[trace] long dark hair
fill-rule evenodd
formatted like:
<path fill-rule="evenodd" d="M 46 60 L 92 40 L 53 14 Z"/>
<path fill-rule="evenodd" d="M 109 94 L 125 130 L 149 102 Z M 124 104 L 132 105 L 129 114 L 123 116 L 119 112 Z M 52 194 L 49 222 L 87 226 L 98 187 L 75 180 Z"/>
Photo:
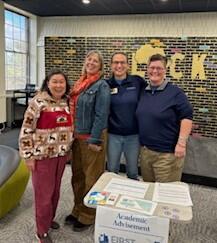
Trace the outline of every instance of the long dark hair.
<path fill-rule="evenodd" d="M 42 85 L 40 89 L 41 91 L 45 91 L 49 93 L 48 94 L 52 96 L 52 95 L 48 87 L 48 83 L 51 78 L 53 75 L 57 75 L 59 74 L 63 76 L 66 81 L 66 91 L 64 95 L 64 96 L 69 94 L 70 88 L 70 87 L 67 75 L 63 72 L 60 70 L 56 69 L 52 69 L 48 74 L 43 81 Z"/>

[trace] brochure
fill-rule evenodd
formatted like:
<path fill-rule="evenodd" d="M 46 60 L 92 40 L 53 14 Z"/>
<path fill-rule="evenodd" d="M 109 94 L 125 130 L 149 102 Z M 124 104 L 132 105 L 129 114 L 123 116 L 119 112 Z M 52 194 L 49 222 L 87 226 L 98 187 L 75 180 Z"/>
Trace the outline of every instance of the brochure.
<path fill-rule="evenodd" d="M 88 204 L 93 205 L 114 205 L 118 198 L 119 194 L 107 192 L 105 191 L 101 191 L 103 192 L 91 192 L 91 193 L 88 199 Z"/>
<path fill-rule="evenodd" d="M 150 201 L 142 199 L 135 198 L 126 196 L 121 196 L 116 205 L 116 207 L 124 209 L 128 209 L 142 213 L 149 215 L 153 215 L 155 209 L 157 205 L 157 203 Z"/>

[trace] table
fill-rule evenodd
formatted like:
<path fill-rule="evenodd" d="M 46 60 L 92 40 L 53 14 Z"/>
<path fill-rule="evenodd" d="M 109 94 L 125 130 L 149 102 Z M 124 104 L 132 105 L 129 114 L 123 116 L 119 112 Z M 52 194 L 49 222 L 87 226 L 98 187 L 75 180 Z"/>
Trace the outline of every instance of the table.
<path fill-rule="evenodd" d="M 25 113 L 26 108 L 27 110 L 29 99 L 33 97 L 37 91 L 32 89 L 22 89 L 20 90 L 15 90 L 13 91 L 12 104 L 12 115 L 13 113 L 12 118 L 11 126 L 15 127 L 20 126 L 17 124 L 19 124 L 18 120 L 16 118 L 16 104 L 22 105 L 24 109 L 23 109 Z M 20 99 L 24 99 L 24 103 L 22 103 L 16 102 Z M 23 111 L 22 112 L 23 114 Z"/>
<path fill-rule="evenodd" d="M 183 206 L 172 204 L 162 203 L 158 203 L 156 208 L 153 214 L 154 216 L 170 218 L 171 219 L 179 221 L 187 222 L 191 221 L 192 217 L 192 207 L 190 206 Z M 88 207 L 96 208 L 95 207 L 97 206 L 88 204 L 88 200 L 91 193 L 97 191 L 97 192 L 101 192 L 109 182 L 112 178 L 117 178 L 128 179 L 124 177 L 110 172 L 104 172 L 98 180 L 85 197 L 84 200 L 84 204 Z M 149 183 L 149 187 L 147 192 L 145 195 L 144 199 L 148 200 L 152 199 L 154 187 L 154 183 Z M 184 185 L 188 187 L 189 186 L 185 183 L 181 182 L 173 182 Z M 176 216 L 175 218 L 173 212 L 176 212 Z M 112 206 L 110 207 L 114 207 L 116 206 Z"/>
<path fill-rule="evenodd" d="M 20 90 L 14 90 L 13 93 L 13 97 L 14 101 L 20 98 L 25 98 L 25 104 L 24 104 L 27 109 L 28 105 L 28 102 L 29 98 L 33 97 L 36 92 L 36 90 L 24 89 Z M 16 94 L 24 94 L 24 96 L 16 96 Z"/>

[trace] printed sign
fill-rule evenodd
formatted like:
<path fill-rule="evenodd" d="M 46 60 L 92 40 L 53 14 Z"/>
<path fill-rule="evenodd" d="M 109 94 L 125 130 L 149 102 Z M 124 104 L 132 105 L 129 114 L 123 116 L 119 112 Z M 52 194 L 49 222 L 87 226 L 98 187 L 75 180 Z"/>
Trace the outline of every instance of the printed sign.
<path fill-rule="evenodd" d="M 152 217 L 146 216 L 142 214 L 133 212 L 126 210 L 119 209 L 106 206 L 102 206 L 98 205 L 97 208 L 95 227 L 95 243 L 157 243 L 168 243 L 169 225 L 169 219 L 165 218 L 156 217 Z"/>

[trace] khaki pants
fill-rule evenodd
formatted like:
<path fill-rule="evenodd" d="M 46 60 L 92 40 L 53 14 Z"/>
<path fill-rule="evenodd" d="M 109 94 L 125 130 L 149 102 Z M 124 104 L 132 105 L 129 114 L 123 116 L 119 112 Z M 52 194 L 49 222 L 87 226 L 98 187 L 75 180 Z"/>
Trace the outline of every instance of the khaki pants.
<path fill-rule="evenodd" d="M 106 132 L 104 132 L 103 135 L 102 151 L 98 152 L 93 152 L 92 150 L 88 149 L 88 145 L 86 141 L 79 139 L 75 139 L 72 148 L 72 153 L 73 157 L 72 162 L 72 185 L 74 193 L 74 202 L 75 204 L 72 213 L 72 215 L 78 219 L 78 221 L 84 224 L 93 224 L 95 220 L 95 209 L 89 208 L 84 205 L 83 200 L 85 196 L 101 175 L 105 170 L 105 159 L 106 143 L 107 139 Z"/>
<path fill-rule="evenodd" d="M 142 176 L 144 181 L 153 182 L 167 182 L 180 181 L 181 179 L 183 166 L 184 164 L 184 158 L 178 158 L 172 153 L 165 153 L 153 151 L 147 148 L 141 147 L 140 155 L 141 157 L 140 163 L 141 171 Z"/>

